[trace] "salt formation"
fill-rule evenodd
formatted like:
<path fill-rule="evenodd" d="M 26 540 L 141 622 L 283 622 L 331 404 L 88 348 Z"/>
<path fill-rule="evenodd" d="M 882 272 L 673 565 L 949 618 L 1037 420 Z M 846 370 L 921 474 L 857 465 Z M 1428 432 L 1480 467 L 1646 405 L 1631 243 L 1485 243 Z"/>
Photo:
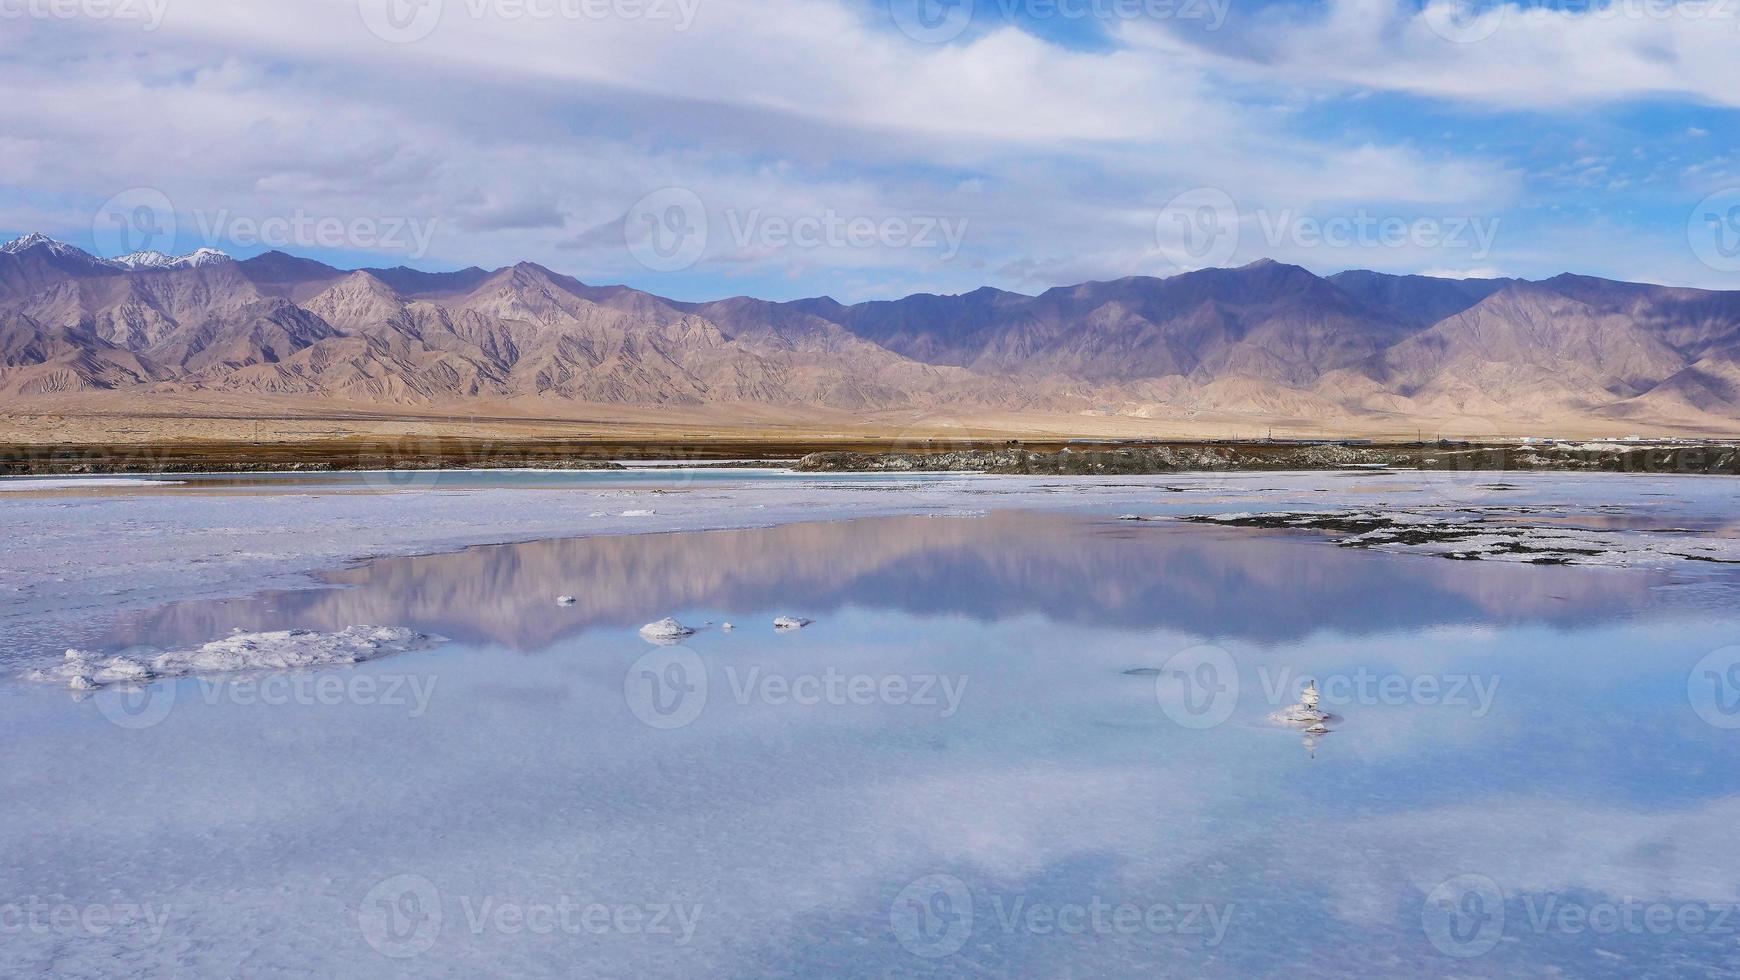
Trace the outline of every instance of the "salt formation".
<path fill-rule="evenodd" d="M 577 603 L 576 597 L 572 595 L 561 595 L 557 597 L 556 601 L 559 606 L 571 606 Z"/>
<path fill-rule="evenodd" d="M 400 627 L 353 626 L 330 634 L 311 630 L 289 630 L 250 633 L 237 630 L 231 635 L 190 650 L 160 653 L 149 660 L 118 655 L 105 658 L 92 652 L 73 649 L 66 651 L 64 662 L 54 667 L 24 673 L 26 680 L 66 684 L 73 690 L 90 691 L 117 684 L 142 684 L 161 679 L 196 675 L 261 670 L 292 670 L 351 665 L 445 642 L 445 638 Z"/>
<path fill-rule="evenodd" d="M 643 637 L 653 641 L 668 640 L 673 641 L 693 634 L 695 630 L 681 624 L 673 618 L 668 617 L 644 626 L 639 631 Z"/>
<path fill-rule="evenodd" d="M 813 620 L 807 618 L 782 616 L 775 619 L 773 624 L 776 630 L 787 631 L 799 629 L 811 624 Z"/>
<path fill-rule="evenodd" d="M 1308 680 L 1300 695 L 1300 701 L 1270 715 L 1270 720 L 1277 723 L 1300 726 L 1309 734 L 1322 734 L 1329 731 L 1328 724 L 1339 719 L 1334 715 L 1320 710 L 1320 696 L 1314 680 Z"/>

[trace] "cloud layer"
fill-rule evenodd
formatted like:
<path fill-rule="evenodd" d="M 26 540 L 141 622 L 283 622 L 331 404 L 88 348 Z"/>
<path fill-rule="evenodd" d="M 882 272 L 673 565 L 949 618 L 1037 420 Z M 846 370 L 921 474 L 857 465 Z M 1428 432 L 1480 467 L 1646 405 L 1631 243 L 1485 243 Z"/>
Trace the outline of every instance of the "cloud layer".
<path fill-rule="evenodd" d="M 1386 0 L 1252 6 L 1033 0 L 880 0 L 75 0 L 0 0 L 0 230 L 40 230 L 112 251 L 127 224 L 106 201 L 148 187 L 171 201 L 177 248 L 266 249 L 439 268 L 534 259 L 592 281 L 623 281 L 677 296 L 832 294 L 849 298 L 994 285 L 1030 290 L 1081 279 L 1176 272 L 1196 255 L 1230 263 L 1270 256 L 1314 267 L 1545 274 L 1567 269 L 1712 285 L 1723 280 L 1686 242 L 1695 202 L 1740 180 L 1728 148 L 1740 72 L 1730 54 L 1740 23 L 1711 4 L 1700 17 L 1642 5 L 1571 12 L 1501 6 L 1459 17 L 1443 3 L 1420 9 Z M 366 221 L 435 227 L 426 244 L 359 235 L 245 235 L 269 218 L 281 225 Z M 1321 228 L 1365 222 L 1437 227 L 1437 234 L 1322 236 Z M 1172 248 L 1165 225 L 1180 218 L 1216 233 L 1217 250 Z M 1223 192 L 1231 212 L 1180 211 L 1177 196 L 1204 187 Z M 1441 234 L 1454 223 L 1493 229 L 1488 241 Z M 1590 229 L 1625 235 L 1633 251 L 1616 256 Z M 647 194 L 680 187 L 685 207 Z"/>

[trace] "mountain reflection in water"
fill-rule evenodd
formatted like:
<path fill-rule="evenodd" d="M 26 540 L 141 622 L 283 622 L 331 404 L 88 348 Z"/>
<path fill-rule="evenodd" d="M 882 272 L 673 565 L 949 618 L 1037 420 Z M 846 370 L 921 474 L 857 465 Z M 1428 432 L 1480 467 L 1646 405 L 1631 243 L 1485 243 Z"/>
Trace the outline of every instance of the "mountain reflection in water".
<path fill-rule="evenodd" d="M 1667 576 L 1653 571 L 1543 567 L 1386 555 L 1338 549 L 1320 540 L 1161 522 L 1139 524 L 1050 514 L 1005 512 L 977 518 L 882 518 L 740 530 L 564 539 L 471 548 L 453 554 L 379 559 L 323 577 L 335 587 L 270 593 L 258 600 L 186 602 L 117 618 L 107 646 L 198 644 L 234 629 L 339 628 L 361 623 L 409 626 L 533 653 L 590 629 L 633 627 L 679 611 L 756 623 L 787 611 L 816 617 L 850 607 L 991 621 L 1035 614 L 1063 624 L 1165 629 L 1274 644 L 1325 630 L 1357 635 L 1462 623 L 1586 623 L 1635 616 Z M 555 597 L 573 594 L 576 604 L 558 608 Z"/>

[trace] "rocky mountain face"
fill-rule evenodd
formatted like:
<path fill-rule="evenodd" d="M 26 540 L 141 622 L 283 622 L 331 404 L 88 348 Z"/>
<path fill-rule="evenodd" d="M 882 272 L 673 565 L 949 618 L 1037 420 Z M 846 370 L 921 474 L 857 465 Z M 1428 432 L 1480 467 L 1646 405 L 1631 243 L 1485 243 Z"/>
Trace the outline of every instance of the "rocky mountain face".
<path fill-rule="evenodd" d="M 1161 418 L 1205 411 L 1284 419 L 1591 418 L 1722 428 L 1740 421 L 1740 295 L 1564 276 L 1545 281 L 1451 280 L 1356 271 L 1321 279 L 1299 267 L 1264 261 L 1243 267 L 1057 287 L 1034 297 L 987 288 L 956 296 L 923 295 L 847 306 L 826 298 L 777 303 L 741 297 L 704 303 L 675 302 L 629 288 L 592 286 L 528 262 L 501 269 L 429 273 L 405 268 L 344 270 L 276 251 L 238 262 L 210 249 L 177 258 L 146 252 L 106 261 L 36 234 L 0 247 L 0 394 L 13 400 L 73 391 L 263 393 L 393 406 L 455 406 L 476 398 L 644 405 L 1096 411 Z"/>

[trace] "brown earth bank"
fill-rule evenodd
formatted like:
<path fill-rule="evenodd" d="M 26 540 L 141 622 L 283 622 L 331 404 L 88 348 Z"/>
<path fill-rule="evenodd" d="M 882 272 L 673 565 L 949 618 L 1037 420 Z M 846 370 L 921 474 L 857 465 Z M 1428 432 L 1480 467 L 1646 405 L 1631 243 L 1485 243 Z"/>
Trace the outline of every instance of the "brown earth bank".
<path fill-rule="evenodd" d="M 152 445 L 134 444 L 0 445 L 0 475 L 269 472 L 527 468 L 557 470 L 620 470 L 639 462 L 680 462 L 703 467 L 788 466 L 799 472 L 964 472 L 1062 476 L 1131 475 L 1194 472 L 1310 470 L 1580 471 L 1740 475 L 1740 445 L 1694 444 L 1668 446 L 1483 444 L 1447 441 L 1402 444 L 1229 442 L 1118 443 L 1059 440 L 910 440 L 895 447 L 889 440 L 839 438 L 822 445 L 812 441 L 727 438 L 690 442 L 622 438 L 485 440 L 449 437 L 407 437 L 396 439 L 359 438 L 276 443 L 192 442 Z"/>
<path fill-rule="evenodd" d="M 1583 471 L 1740 475 L 1740 445 L 1706 445 L 1662 447 L 1528 446 L 1440 442 L 1428 444 L 1367 446 L 1340 444 L 1287 445 L 1257 444 L 1039 448 L 1021 447 L 934 452 L 869 453 L 830 451 L 806 455 L 793 468 L 802 472 L 920 472 L 953 471 L 1038 475 L 1134 475 L 1185 472 L 1359 469 L 1378 472 L 1388 468 L 1451 471 Z"/>

